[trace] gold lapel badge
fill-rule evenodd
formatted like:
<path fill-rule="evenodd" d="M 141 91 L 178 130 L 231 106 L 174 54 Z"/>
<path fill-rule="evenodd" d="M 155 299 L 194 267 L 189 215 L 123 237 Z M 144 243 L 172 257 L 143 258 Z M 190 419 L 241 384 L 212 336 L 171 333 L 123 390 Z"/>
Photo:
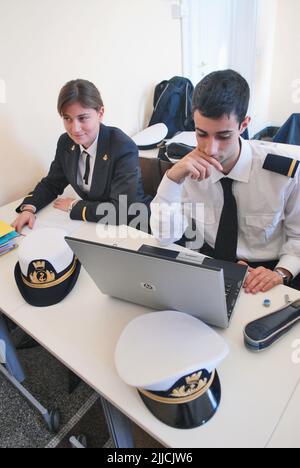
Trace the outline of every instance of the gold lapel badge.
<path fill-rule="evenodd" d="M 75 152 L 76 145 L 73 145 L 71 148 L 72 153 L 74 150 Z"/>
<path fill-rule="evenodd" d="M 106 154 L 103 158 L 104 161 L 108 161 L 109 160 L 109 156 L 107 155 Z"/>

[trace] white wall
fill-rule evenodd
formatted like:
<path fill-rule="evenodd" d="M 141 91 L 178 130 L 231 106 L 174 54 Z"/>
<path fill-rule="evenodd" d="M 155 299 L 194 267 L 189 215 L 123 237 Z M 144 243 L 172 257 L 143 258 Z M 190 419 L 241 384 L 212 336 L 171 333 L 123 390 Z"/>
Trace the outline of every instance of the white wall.
<path fill-rule="evenodd" d="M 300 0 L 259 0 L 256 46 L 256 72 L 255 83 L 252 93 L 252 119 L 251 134 L 255 133 L 268 125 L 281 126 L 291 114 L 300 112 L 300 30 L 299 26 L 300 10 Z"/>
<path fill-rule="evenodd" d="M 278 9 L 277 22 L 275 36 L 274 62 L 272 74 L 272 82 L 270 106 L 270 116 L 274 123 L 281 125 L 293 112 L 300 113 L 300 29 L 299 25 L 300 11 L 300 0 L 278 0 Z"/>
<path fill-rule="evenodd" d="M 6 83 L 6 104 L 0 104 L 0 205 L 22 196 L 45 174 L 54 155 L 57 139 L 64 130 L 55 108 L 58 92 L 65 82 L 75 78 L 85 78 L 94 82 L 100 89 L 106 106 L 105 123 L 120 127 L 130 135 L 144 127 L 151 112 L 154 86 L 160 81 L 181 73 L 180 21 L 171 18 L 171 2 L 167 0 L 0 0 L 0 78 Z"/>
<path fill-rule="evenodd" d="M 272 123 L 272 118 L 270 112 L 270 104 L 272 97 L 273 69 L 275 46 L 275 35 L 278 12 L 278 0 L 260 0 L 258 3 L 258 16 L 257 29 L 255 71 L 255 82 L 252 90 L 251 113 L 252 118 L 251 133 L 253 134 Z"/>

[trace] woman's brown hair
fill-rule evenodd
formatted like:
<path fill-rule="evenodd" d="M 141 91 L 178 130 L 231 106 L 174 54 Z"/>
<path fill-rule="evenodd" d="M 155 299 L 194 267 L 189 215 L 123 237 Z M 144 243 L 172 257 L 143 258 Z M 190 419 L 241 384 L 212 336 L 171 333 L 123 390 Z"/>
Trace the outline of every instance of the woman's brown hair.
<path fill-rule="evenodd" d="M 77 102 L 81 104 L 82 107 L 95 109 L 98 112 L 103 105 L 103 102 L 99 91 L 94 84 L 86 80 L 81 79 L 77 79 L 69 82 L 64 85 L 59 94 L 57 106 L 58 113 L 61 115 L 63 114 L 63 108 L 67 105 Z"/>

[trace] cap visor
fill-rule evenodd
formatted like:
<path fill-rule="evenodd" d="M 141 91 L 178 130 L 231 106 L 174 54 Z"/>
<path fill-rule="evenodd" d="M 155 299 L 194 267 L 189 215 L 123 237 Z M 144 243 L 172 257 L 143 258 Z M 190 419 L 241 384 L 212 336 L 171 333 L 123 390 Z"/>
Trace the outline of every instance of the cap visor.
<path fill-rule="evenodd" d="M 147 407 L 154 416 L 162 422 L 169 426 L 179 429 L 192 429 L 203 425 L 209 421 L 215 414 L 219 406 L 221 399 L 221 387 L 219 378 L 217 372 L 215 372 L 215 376 L 208 390 L 204 394 L 192 401 L 184 403 L 173 404 L 163 403 L 153 399 L 151 399 L 141 392 L 139 391 L 141 397 Z"/>

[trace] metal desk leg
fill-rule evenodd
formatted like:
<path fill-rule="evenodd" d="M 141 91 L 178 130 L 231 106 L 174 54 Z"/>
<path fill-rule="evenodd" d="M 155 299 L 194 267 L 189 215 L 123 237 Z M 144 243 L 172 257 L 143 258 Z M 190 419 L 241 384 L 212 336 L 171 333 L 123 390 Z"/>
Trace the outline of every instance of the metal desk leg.
<path fill-rule="evenodd" d="M 44 406 L 40 404 L 38 400 L 20 383 L 15 377 L 10 374 L 2 364 L 0 364 L 0 373 L 14 386 L 25 399 L 41 414 L 48 427 L 49 431 L 53 433 L 58 433 L 60 422 L 60 416 L 59 411 L 55 408 L 49 412 Z"/>
<path fill-rule="evenodd" d="M 18 358 L 16 351 L 5 322 L 2 316 L 0 310 L 0 363 L 5 364 L 7 368 L 10 373 L 18 382 L 22 383 L 25 379 L 24 371 Z"/>
<path fill-rule="evenodd" d="M 116 448 L 134 448 L 134 444 L 132 426 L 131 420 L 128 418 L 105 399 L 101 397 L 101 400 L 108 428 L 114 444 Z"/>
<path fill-rule="evenodd" d="M 69 441 L 73 449 L 74 448 L 79 449 L 83 449 L 87 448 L 87 440 L 85 436 L 83 435 L 76 437 L 74 436 L 70 437 Z"/>
<path fill-rule="evenodd" d="M 0 372 L 19 392 L 28 402 L 34 406 L 44 419 L 50 431 L 50 432 L 57 433 L 59 429 L 60 421 L 60 416 L 59 411 L 54 407 L 50 412 L 40 404 L 22 384 L 25 379 L 25 376 L 16 351 L 5 322 L 0 312 Z"/>

